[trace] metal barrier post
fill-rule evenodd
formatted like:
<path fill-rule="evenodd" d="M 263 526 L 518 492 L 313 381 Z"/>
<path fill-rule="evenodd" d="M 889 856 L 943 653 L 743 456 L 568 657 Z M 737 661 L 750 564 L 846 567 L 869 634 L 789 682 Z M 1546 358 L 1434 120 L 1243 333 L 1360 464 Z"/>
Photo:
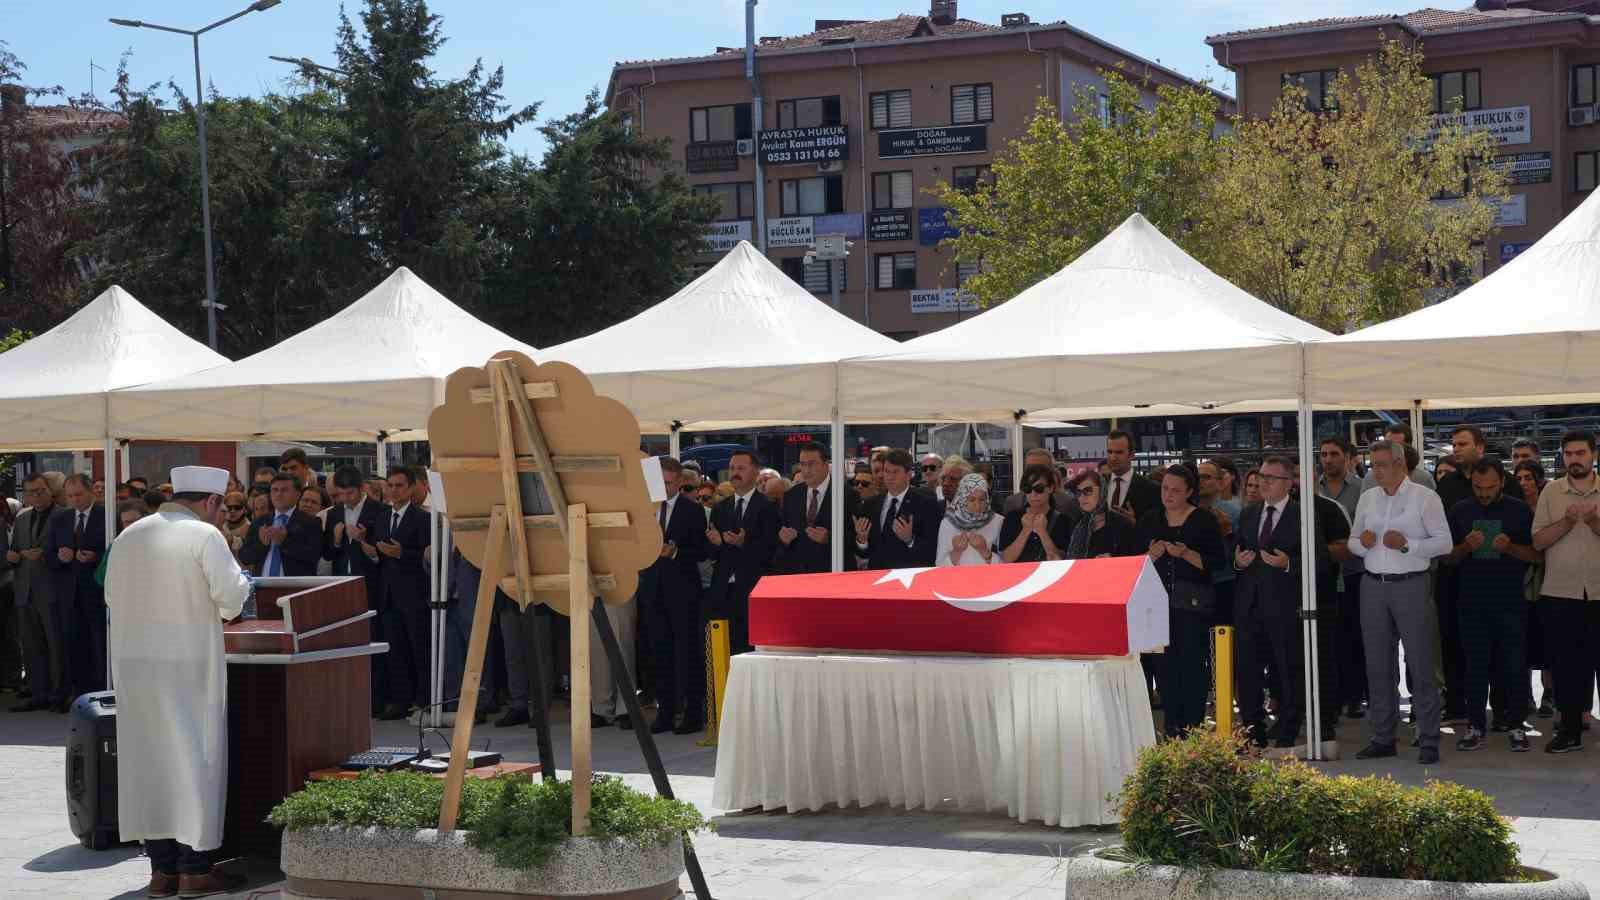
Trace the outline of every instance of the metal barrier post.
<path fill-rule="evenodd" d="M 729 633 L 730 623 L 725 619 L 714 619 L 709 622 L 706 629 L 706 729 L 704 738 L 696 743 L 699 747 L 717 747 L 721 716 L 721 709 L 726 690 L 731 649 Z"/>
<path fill-rule="evenodd" d="M 1235 727 L 1233 703 L 1234 681 L 1232 644 L 1233 630 L 1232 626 L 1218 626 L 1213 629 L 1215 640 L 1214 676 L 1215 680 L 1215 716 L 1218 732 L 1225 736 L 1232 736 Z"/>

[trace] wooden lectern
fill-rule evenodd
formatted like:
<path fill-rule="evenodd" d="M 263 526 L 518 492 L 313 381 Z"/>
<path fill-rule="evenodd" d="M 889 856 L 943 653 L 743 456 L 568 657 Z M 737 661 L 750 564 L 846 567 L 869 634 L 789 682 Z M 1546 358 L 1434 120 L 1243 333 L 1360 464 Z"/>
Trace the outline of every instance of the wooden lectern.
<path fill-rule="evenodd" d="M 257 619 L 235 621 L 224 627 L 228 682 L 229 778 L 224 847 L 234 853 L 278 857 L 280 833 L 264 820 L 271 808 L 287 795 L 303 787 L 311 771 L 327 768 L 372 747 L 370 655 L 387 652 L 387 644 L 371 642 L 371 617 L 362 576 L 261 578 L 256 581 Z"/>

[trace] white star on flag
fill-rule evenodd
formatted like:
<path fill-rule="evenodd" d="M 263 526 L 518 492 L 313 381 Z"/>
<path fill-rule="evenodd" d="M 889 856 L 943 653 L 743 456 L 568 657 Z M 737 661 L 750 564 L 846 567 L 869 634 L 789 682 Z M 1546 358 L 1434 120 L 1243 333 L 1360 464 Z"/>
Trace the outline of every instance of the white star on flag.
<path fill-rule="evenodd" d="M 932 567 L 921 567 L 917 568 L 905 568 L 891 570 L 875 582 L 874 586 L 882 585 L 892 581 L 899 581 L 907 590 L 911 587 L 915 577 L 923 572 L 930 571 Z"/>

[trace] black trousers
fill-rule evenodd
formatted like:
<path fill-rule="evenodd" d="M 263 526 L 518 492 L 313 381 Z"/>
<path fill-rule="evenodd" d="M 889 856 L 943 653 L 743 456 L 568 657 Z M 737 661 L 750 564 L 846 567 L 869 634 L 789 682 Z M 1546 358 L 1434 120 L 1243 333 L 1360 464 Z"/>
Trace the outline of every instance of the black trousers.
<path fill-rule="evenodd" d="M 1178 737 L 1204 722 L 1207 694 L 1211 682 L 1210 667 L 1210 630 L 1213 614 L 1170 608 L 1169 641 L 1163 662 L 1159 669 L 1160 686 L 1163 702 L 1163 731 L 1169 737 Z"/>
<path fill-rule="evenodd" d="M 1434 587 L 1436 608 L 1438 612 L 1440 660 L 1445 680 L 1443 697 L 1445 716 L 1450 717 L 1465 714 L 1468 706 L 1465 688 L 1466 660 L 1460 628 L 1459 605 L 1459 568 L 1452 566 L 1440 567 Z"/>
<path fill-rule="evenodd" d="M 391 598 L 389 607 L 385 614 L 384 633 L 390 645 L 388 655 L 389 688 L 388 703 L 424 707 L 428 704 L 430 639 L 429 618 L 426 601 L 420 599 Z"/>
<path fill-rule="evenodd" d="M 748 636 L 748 621 L 749 595 L 754 585 L 745 586 L 736 583 L 731 585 L 727 584 L 712 586 L 718 597 L 712 605 L 712 615 L 708 618 L 726 618 L 729 622 L 730 655 L 748 652 L 752 649 Z"/>
<path fill-rule="evenodd" d="M 1486 704 L 1494 685 L 1495 720 L 1519 727 L 1527 714 L 1525 685 L 1518 685 L 1518 679 L 1525 679 L 1525 635 L 1529 605 L 1519 593 L 1499 599 L 1467 598 L 1458 604 L 1459 632 L 1462 638 L 1465 656 L 1465 705 L 1469 723 L 1481 731 L 1487 731 Z"/>
<path fill-rule="evenodd" d="M 1589 709 L 1593 696 L 1596 672 L 1600 667 L 1600 600 L 1547 597 L 1548 603 L 1544 622 L 1547 640 L 1546 660 L 1553 672 L 1556 707 L 1560 716 L 1557 727 L 1559 734 L 1580 738 L 1583 713 Z"/>
<path fill-rule="evenodd" d="M 80 589 L 57 599 L 56 610 L 61 617 L 65 668 L 64 677 L 68 687 L 67 696 L 72 697 L 105 689 L 107 627 L 105 603 L 101 594 Z"/>
<path fill-rule="evenodd" d="M 168 875 L 202 875 L 211 872 L 213 851 L 196 851 L 188 845 L 180 843 L 174 839 L 145 840 L 146 852 L 151 861 L 152 871 Z"/>
<path fill-rule="evenodd" d="M 658 706 L 657 714 L 669 722 L 680 712 L 689 724 L 704 721 L 706 674 L 703 630 L 698 599 L 656 596 L 642 608 L 650 643 L 651 678 Z"/>
<path fill-rule="evenodd" d="M 1339 679 L 1338 695 L 1323 690 L 1324 702 L 1335 695 L 1344 706 L 1360 705 L 1367 697 L 1366 667 L 1360 617 L 1360 587 L 1363 579 L 1360 573 L 1338 575 L 1344 590 L 1335 592 L 1337 611 L 1337 638 L 1335 649 Z"/>
<path fill-rule="evenodd" d="M 1333 740 L 1336 736 L 1336 729 L 1342 708 L 1339 699 L 1343 693 L 1344 670 L 1340 656 L 1343 630 L 1340 598 L 1335 581 L 1329 580 L 1318 585 L 1317 636 L 1318 707 L 1322 740 Z M 1300 695 L 1304 696 L 1303 675 Z"/>
<path fill-rule="evenodd" d="M 1265 720 L 1265 711 L 1262 704 L 1263 689 L 1267 686 L 1265 671 L 1270 665 L 1273 676 L 1271 687 L 1277 706 L 1277 724 L 1271 733 L 1275 736 L 1293 739 L 1298 733 L 1303 717 L 1304 680 L 1303 639 L 1299 620 L 1300 604 L 1290 601 L 1267 600 L 1238 590 L 1235 596 L 1235 665 L 1242 724 L 1253 728 Z"/>

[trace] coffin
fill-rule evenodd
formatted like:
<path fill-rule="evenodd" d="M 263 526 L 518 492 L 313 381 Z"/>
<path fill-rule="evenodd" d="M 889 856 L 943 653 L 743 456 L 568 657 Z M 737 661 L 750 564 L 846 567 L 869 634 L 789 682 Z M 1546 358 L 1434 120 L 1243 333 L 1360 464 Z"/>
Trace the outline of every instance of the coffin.
<path fill-rule="evenodd" d="M 994 655 L 1108 657 L 1157 650 L 1168 643 L 1168 594 L 1147 556 L 982 566 L 925 568 L 765 577 L 755 586 L 749 601 L 750 643 L 763 648 L 800 648 L 887 652 L 963 653 Z"/>

